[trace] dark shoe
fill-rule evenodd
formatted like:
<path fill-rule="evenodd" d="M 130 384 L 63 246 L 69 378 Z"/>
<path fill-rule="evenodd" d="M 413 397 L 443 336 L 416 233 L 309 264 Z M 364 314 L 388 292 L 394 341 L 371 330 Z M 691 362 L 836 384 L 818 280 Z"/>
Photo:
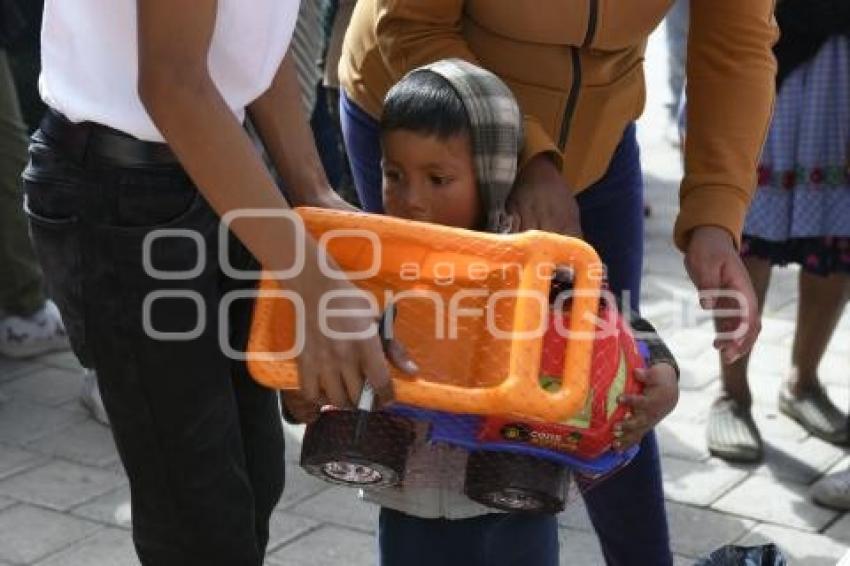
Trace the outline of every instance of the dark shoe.
<path fill-rule="evenodd" d="M 749 410 L 730 397 L 722 396 L 713 403 L 709 416 L 707 431 L 707 442 L 710 453 L 715 456 L 722 459 L 735 462 L 759 462 L 763 456 L 763 445 L 761 437 Z"/>
<path fill-rule="evenodd" d="M 823 388 L 819 386 L 805 393 L 802 397 L 795 397 L 786 384 L 780 392 L 778 405 L 780 411 L 797 422 L 812 435 L 834 444 L 848 444 L 848 427 L 847 416 L 834 405 Z"/>

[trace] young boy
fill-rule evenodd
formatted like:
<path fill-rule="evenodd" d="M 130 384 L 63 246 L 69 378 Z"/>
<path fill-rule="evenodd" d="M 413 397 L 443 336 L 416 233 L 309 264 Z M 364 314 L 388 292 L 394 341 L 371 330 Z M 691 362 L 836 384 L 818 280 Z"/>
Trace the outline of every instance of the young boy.
<path fill-rule="evenodd" d="M 517 171 L 522 134 L 522 116 L 511 92 L 495 75 L 462 60 L 446 60 L 415 70 L 402 79 L 387 95 L 380 124 L 382 146 L 383 202 L 386 213 L 397 217 L 500 233 L 509 232 L 516 226 L 504 208 Z M 424 481 L 426 485 L 366 492 L 364 498 L 382 505 L 378 539 L 382 565 L 516 565 L 555 566 L 558 562 L 557 520 L 553 515 L 499 514 L 468 499 L 454 486 Z M 653 395 L 625 396 L 621 401 L 631 406 L 632 416 L 623 423 L 615 449 L 622 450 L 634 444 L 674 407 L 678 396 L 676 369 L 668 353 L 652 357 L 650 370 L 638 376 L 653 388 Z M 449 447 L 419 443 L 410 456 L 408 468 L 433 469 L 438 478 L 463 477 L 466 453 Z M 640 330 L 650 330 L 642 320 L 634 325 Z"/>

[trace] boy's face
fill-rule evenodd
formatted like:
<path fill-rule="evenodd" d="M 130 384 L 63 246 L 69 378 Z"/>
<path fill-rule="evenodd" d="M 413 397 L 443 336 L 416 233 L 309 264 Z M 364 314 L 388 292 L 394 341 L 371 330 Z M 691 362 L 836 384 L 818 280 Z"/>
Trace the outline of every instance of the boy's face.
<path fill-rule="evenodd" d="M 385 212 L 392 216 L 470 229 L 480 227 L 481 204 L 477 189 L 470 138 L 466 132 L 444 139 L 407 130 L 391 130 L 382 136 L 383 201 Z"/>

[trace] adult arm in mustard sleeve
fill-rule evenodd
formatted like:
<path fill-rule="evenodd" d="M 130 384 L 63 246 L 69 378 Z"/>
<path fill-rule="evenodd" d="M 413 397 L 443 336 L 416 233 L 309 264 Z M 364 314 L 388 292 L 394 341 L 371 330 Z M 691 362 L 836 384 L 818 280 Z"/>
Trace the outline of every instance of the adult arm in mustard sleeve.
<path fill-rule="evenodd" d="M 464 0 L 377 0 L 376 31 L 380 51 L 385 64 L 397 80 L 412 69 L 444 58 L 458 58 L 481 64 L 462 36 L 461 22 L 464 5 Z M 518 230 L 539 229 L 580 237 L 581 232 L 577 206 L 573 193 L 566 185 L 560 172 L 562 157 L 556 145 L 537 119 L 526 114 L 524 118 L 525 137 L 520 162 L 521 171 L 507 208 L 516 218 L 514 225 Z"/>
<path fill-rule="evenodd" d="M 691 27 L 688 56 L 688 138 L 686 148 L 685 178 L 681 190 L 681 208 L 675 231 L 676 244 L 685 252 L 685 266 L 700 295 L 700 303 L 704 309 L 713 311 L 717 335 L 714 344 L 728 365 L 750 351 L 761 329 L 758 304 L 752 284 L 738 252 L 743 222 L 756 185 L 757 166 L 774 102 L 776 65 L 771 48 L 778 34 L 773 16 L 774 0 L 691 0 Z"/>
<path fill-rule="evenodd" d="M 771 49 L 778 35 L 773 16 L 774 0 L 692 0 L 687 74 L 688 128 L 685 156 L 685 176 L 681 191 L 681 211 L 676 223 L 675 238 L 677 246 L 685 252 L 693 228 L 709 225 L 721 227 L 728 231 L 738 247 L 744 220 L 756 183 L 758 161 L 771 115 L 775 92 L 776 63 Z"/>

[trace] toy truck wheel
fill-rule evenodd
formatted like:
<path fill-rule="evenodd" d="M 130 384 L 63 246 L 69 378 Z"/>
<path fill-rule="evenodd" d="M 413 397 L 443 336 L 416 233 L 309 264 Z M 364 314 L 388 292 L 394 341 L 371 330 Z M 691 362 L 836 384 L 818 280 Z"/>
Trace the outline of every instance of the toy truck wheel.
<path fill-rule="evenodd" d="M 567 471 L 560 465 L 543 459 L 514 453 L 478 451 L 470 454 L 467 464 L 465 486 L 464 490 L 467 496 L 484 505 L 508 512 L 541 513 L 556 514 L 564 509 L 569 477 Z"/>
<path fill-rule="evenodd" d="M 310 474 L 332 483 L 350 486 L 391 486 L 399 484 L 403 478 L 409 448 L 414 438 L 413 425 L 407 419 L 387 413 L 356 410 L 331 410 L 323 412 L 315 422 L 307 426 L 302 445 L 301 466 Z"/>

